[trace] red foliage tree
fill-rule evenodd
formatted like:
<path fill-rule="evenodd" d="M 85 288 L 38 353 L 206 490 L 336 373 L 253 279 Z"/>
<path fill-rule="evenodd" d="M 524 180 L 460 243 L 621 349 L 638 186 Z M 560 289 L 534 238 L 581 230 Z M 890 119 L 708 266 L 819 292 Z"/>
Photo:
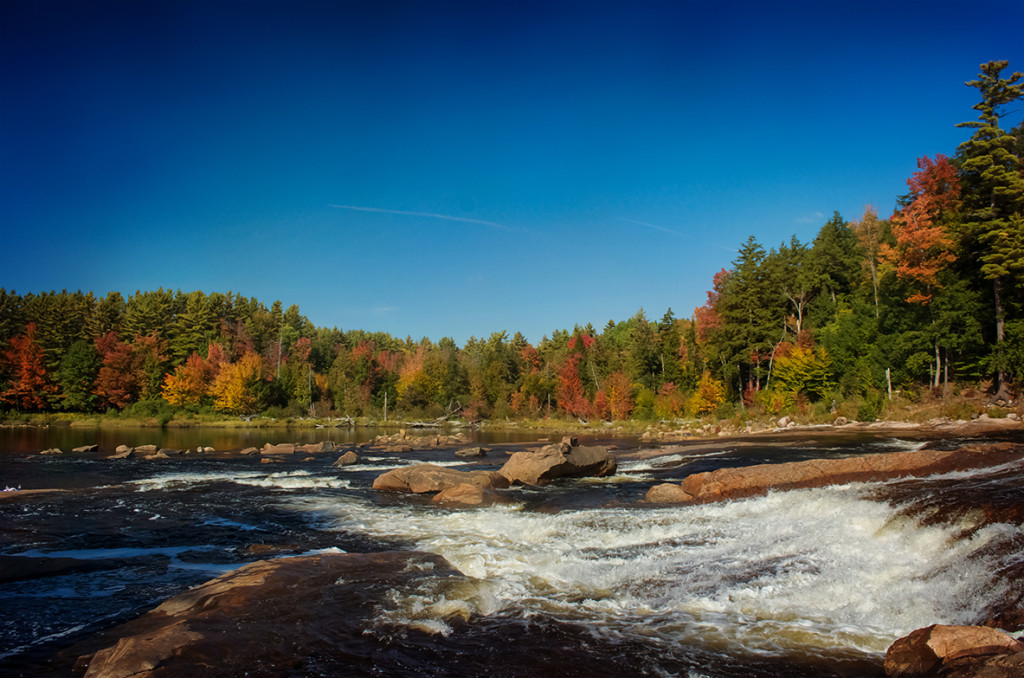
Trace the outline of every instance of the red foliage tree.
<path fill-rule="evenodd" d="M 0 400 L 23 410 L 41 410 L 47 407 L 46 396 L 54 392 L 56 388 L 47 382 L 42 349 L 35 340 L 36 324 L 31 322 L 27 325 L 24 333 L 11 339 L 8 347 L 3 354 L 4 369 L 11 376 L 7 387 L 0 395 Z"/>
<path fill-rule="evenodd" d="M 583 385 L 579 375 L 578 366 L 580 355 L 574 352 L 567 357 L 558 373 L 556 392 L 558 407 L 565 412 L 576 417 L 588 417 L 590 405 L 585 395 Z"/>
<path fill-rule="evenodd" d="M 696 308 L 694 312 L 696 339 L 699 344 L 704 344 L 708 342 L 712 333 L 721 326 L 721 319 L 717 311 L 717 307 L 722 290 L 729 275 L 729 271 L 723 268 L 713 276 L 712 290 L 707 292 L 708 302 L 704 305 Z"/>
<path fill-rule="evenodd" d="M 157 397 L 160 391 L 168 343 L 159 339 L 155 333 L 146 336 L 138 335 L 132 344 L 121 341 L 115 331 L 96 338 L 96 348 L 101 357 L 102 365 L 97 376 L 95 392 L 100 398 L 102 406 L 123 408 L 134 400 Z"/>
<path fill-rule="evenodd" d="M 918 159 L 919 171 L 907 180 L 912 199 L 908 205 L 894 214 L 891 220 L 892 233 L 896 241 L 895 245 L 881 244 L 880 251 L 882 260 L 893 266 L 898 277 L 916 282 L 920 289 L 907 298 L 907 302 L 928 304 L 933 296 L 932 289 L 937 286 L 937 274 L 956 258 L 951 252 L 953 241 L 941 223 L 943 214 L 956 210 L 959 205 L 960 186 L 956 170 L 945 156 L 938 154 L 934 162 L 926 157 Z"/>

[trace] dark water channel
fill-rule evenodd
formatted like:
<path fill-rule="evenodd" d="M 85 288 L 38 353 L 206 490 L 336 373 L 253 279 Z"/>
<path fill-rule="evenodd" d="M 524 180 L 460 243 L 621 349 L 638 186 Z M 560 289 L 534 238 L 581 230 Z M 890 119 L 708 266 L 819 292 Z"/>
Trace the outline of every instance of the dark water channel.
<path fill-rule="evenodd" d="M 355 646 L 304 660 L 264 657 L 246 673 L 253 675 L 477 675 L 826 676 L 881 675 L 881 653 L 898 636 L 930 623 L 976 623 L 992 615 L 993 606 L 1021 592 L 1015 563 L 1024 562 L 1024 524 L 1014 507 L 1024 505 L 1020 468 L 1005 468 L 910 481 L 850 485 L 784 493 L 715 505 L 651 509 L 635 505 L 651 485 L 713 468 L 915 449 L 926 441 L 892 436 L 842 437 L 823 435 L 668 445 L 663 456 L 641 459 L 637 440 L 587 441 L 614 443 L 621 458 L 617 476 L 508 491 L 512 503 L 473 511 L 434 508 L 426 498 L 378 493 L 370 488 L 374 478 L 388 468 L 427 461 L 464 469 L 499 469 L 506 453 L 536 436 L 478 439 L 492 450 L 481 462 L 460 460 L 451 448 L 398 454 L 359 449 L 361 464 L 334 469 L 339 452 L 290 457 L 274 465 L 235 451 L 267 442 L 332 440 L 344 447 L 367 441 L 378 432 L 362 430 L 275 431 L 0 429 L 0 486 L 63 490 L 0 498 L 0 675 L 70 675 L 69 648 L 88 648 L 91 637 L 142 614 L 185 589 L 262 558 L 337 551 L 419 550 L 442 555 L 471 583 L 440 595 L 395 585 Z M 203 444 L 218 451 L 149 461 L 106 459 L 121 444 L 191 449 Z M 40 456 L 39 450 L 99 443 L 98 452 Z"/>

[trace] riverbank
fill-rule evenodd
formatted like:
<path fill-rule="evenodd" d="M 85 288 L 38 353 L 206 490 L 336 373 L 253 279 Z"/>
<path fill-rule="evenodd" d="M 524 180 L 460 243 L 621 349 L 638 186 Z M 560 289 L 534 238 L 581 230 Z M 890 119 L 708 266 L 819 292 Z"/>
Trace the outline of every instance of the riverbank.
<path fill-rule="evenodd" d="M 1000 407 L 988 405 L 976 399 L 957 398 L 915 403 L 895 401 L 886 408 L 886 417 L 870 421 L 859 421 L 838 413 L 845 410 L 840 406 L 833 414 L 798 413 L 776 417 L 741 409 L 726 419 L 709 415 L 701 418 L 666 420 L 585 421 L 555 417 L 525 420 L 503 420 L 426 422 L 366 417 L 352 418 L 283 418 L 264 416 L 245 418 L 208 414 L 177 414 L 168 419 L 157 417 L 136 417 L 113 413 L 102 414 L 50 413 L 8 415 L 0 421 L 0 428 L 53 428 L 115 430 L 119 429 L 220 430 L 314 431 L 318 429 L 364 429 L 424 431 L 471 429 L 497 434 L 514 432 L 521 435 L 535 433 L 539 436 L 566 434 L 599 437 L 638 436 L 642 442 L 677 442 L 686 440 L 742 437 L 775 433 L 829 430 L 906 433 L 919 432 L 924 435 L 983 435 L 988 432 L 1021 430 L 1024 413 L 1022 406 Z"/>

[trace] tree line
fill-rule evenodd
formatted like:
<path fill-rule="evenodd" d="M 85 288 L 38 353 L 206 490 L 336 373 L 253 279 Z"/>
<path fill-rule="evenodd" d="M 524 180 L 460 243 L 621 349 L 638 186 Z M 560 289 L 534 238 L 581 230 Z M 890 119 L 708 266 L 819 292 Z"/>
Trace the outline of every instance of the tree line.
<path fill-rule="evenodd" d="M 660 319 L 648 318 L 643 308 L 628 320 L 556 331 L 533 346 L 519 333 L 499 332 L 458 346 L 452 339 L 398 339 L 386 333 L 315 327 L 297 308 L 230 293 L 139 291 L 129 297 L 65 291 L 22 295 L 0 288 L 0 400 L 18 411 L 218 412 L 245 416 L 269 410 L 295 416 L 382 416 L 388 411 L 409 417 L 534 418 L 556 415 L 584 419 L 675 419 L 739 406 L 776 415 L 812 403 L 832 403 L 849 398 L 878 399 L 897 390 L 948 389 L 951 383 L 992 383 L 996 397 L 1005 398 L 1024 378 L 1024 124 L 1007 131 L 999 126 L 1007 105 L 1022 97 L 1021 73 L 1001 77 L 1007 62 L 983 63 L 978 78 L 966 84 L 979 90 L 978 120 L 960 124 L 974 132 L 951 156 L 922 157 L 892 215 L 883 219 L 870 207 L 852 223 L 836 212 L 809 243 L 794 238 L 768 250 L 750 235 L 731 265 L 714 276 L 706 302 L 688 318 L 677 318 L 669 308 Z"/>

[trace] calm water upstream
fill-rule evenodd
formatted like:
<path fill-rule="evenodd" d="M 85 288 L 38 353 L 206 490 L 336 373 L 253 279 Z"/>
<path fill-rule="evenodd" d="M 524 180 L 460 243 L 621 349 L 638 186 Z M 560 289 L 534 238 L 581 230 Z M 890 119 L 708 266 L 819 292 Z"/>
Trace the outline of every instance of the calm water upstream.
<path fill-rule="evenodd" d="M 59 488 L 65 492 L 0 499 L 0 675 L 69 675 L 70 666 L 59 652 L 142 613 L 183 590 L 260 558 L 250 547 L 265 544 L 283 556 L 327 550 L 347 551 L 420 550 L 441 555 L 469 579 L 442 591 L 395 586 L 365 630 L 360 661 L 342 653 L 276 672 L 273 658 L 262 658 L 253 675 L 478 675 L 483 656 L 492 675 L 809 676 L 881 676 L 882 653 L 894 639 L 927 624 L 983 622 L 1003 601 L 1022 594 L 1019 575 L 1024 558 L 1024 527 L 1012 507 L 1024 505 L 1023 468 L 1013 467 L 919 479 L 794 491 L 727 503 L 679 508 L 643 508 L 635 504 L 653 484 L 720 467 L 915 449 L 925 442 L 905 437 L 766 438 L 671 446 L 662 457 L 631 459 L 638 442 L 616 440 L 621 456 L 618 475 L 509 491 L 515 502 L 481 510 L 434 509 L 424 497 L 385 495 L 370 489 L 374 478 L 387 469 L 426 461 L 462 468 L 498 469 L 518 441 L 487 438 L 493 449 L 481 462 L 458 459 L 451 449 L 386 455 L 363 449 L 360 465 L 332 468 L 339 452 L 269 464 L 230 451 L 280 441 L 356 443 L 372 437 L 374 431 L 107 431 L 0 429 L 0 487 Z M 150 461 L 105 459 L 117 444 L 149 444 L 182 449 L 208 444 L 219 452 Z M 16 575 L 13 556 L 72 566 Z M 38 450 L 99 442 L 100 452 L 40 457 Z"/>

